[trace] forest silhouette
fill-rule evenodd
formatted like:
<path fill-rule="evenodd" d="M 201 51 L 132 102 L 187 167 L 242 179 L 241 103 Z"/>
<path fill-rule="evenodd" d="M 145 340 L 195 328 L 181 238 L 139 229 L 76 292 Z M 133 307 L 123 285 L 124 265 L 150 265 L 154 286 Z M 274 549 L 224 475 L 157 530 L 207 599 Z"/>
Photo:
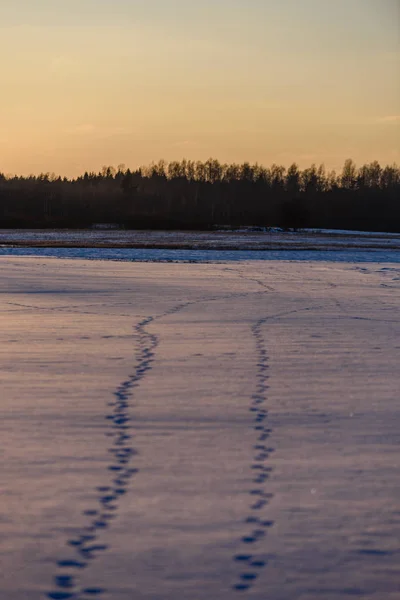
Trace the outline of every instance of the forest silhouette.
<path fill-rule="evenodd" d="M 207 230 L 222 226 L 250 226 L 291 228 L 296 229 L 305 227 L 400 232 L 400 168 L 396 165 L 382 167 L 377 161 L 359 167 L 350 159 L 346 160 L 340 173 L 326 171 L 323 165 L 310 167 L 302 170 L 294 163 L 288 168 L 274 164 L 268 168 L 255 164 L 222 164 L 215 158 L 204 162 L 187 160 L 167 162 L 161 161 L 132 171 L 121 164 L 118 168 L 104 166 L 100 172 L 87 172 L 76 178 L 61 177 L 47 173 L 28 177 L 0 175 L 0 228 L 86 228 L 98 223 L 115 223 L 125 228 L 144 229 L 188 229 Z"/>

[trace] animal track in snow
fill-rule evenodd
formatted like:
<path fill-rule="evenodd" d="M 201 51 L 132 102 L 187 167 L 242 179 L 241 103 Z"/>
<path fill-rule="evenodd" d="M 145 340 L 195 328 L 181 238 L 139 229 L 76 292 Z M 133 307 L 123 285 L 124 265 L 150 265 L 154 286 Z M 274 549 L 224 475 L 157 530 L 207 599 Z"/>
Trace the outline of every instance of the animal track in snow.
<path fill-rule="evenodd" d="M 134 465 L 134 460 L 138 453 L 132 442 L 131 427 L 131 409 L 135 389 L 151 369 L 159 339 L 157 335 L 147 331 L 147 327 L 158 320 L 174 314 L 192 305 L 247 296 L 249 292 L 204 297 L 178 304 L 156 316 L 148 316 L 134 326 L 137 349 L 137 364 L 132 374 L 118 386 L 114 394 L 114 399 L 107 405 L 113 410 L 104 416 L 109 425 L 106 435 L 111 441 L 108 451 L 112 458 L 107 467 L 107 483 L 96 487 L 96 501 L 82 512 L 88 523 L 80 529 L 74 538 L 67 540 L 67 545 L 72 551 L 72 555 L 57 562 L 57 569 L 52 590 L 45 593 L 45 598 L 53 600 L 85 600 L 89 597 L 100 596 L 106 591 L 101 587 L 79 588 L 79 573 L 100 555 L 109 549 L 108 545 L 101 542 L 102 535 L 111 525 L 112 520 L 118 516 L 120 498 L 129 492 L 129 483 L 140 471 Z M 265 440 L 269 430 L 262 424 L 268 413 L 260 405 L 265 402 L 265 397 L 268 365 L 264 356 L 264 349 L 260 345 L 258 361 L 259 371 L 257 393 L 254 397 L 253 406 L 258 407 L 255 416 L 255 421 L 260 432 L 259 441 Z M 258 449 L 255 459 L 262 462 L 269 456 L 265 449 Z M 253 482 L 262 484 L 268 476 L 267 471 L 258 473 Z M 267 497 L 257 493 L 256 503 L 260 508 L 268 502 Z M 251 537 L 256 543 L 262 536 L 262 523 L 257 523 L 259 529 Z M 258 344 L 263 343 L 257 325 L 252 329 Z M 247 584 L 252 578 L 245 578 Z"/>
<path fill-rule="evenodd" d="M 252 332 L 255 342 L 257 353 L 257 374 L 256 393 L 251 396 L 250 412 L 254 415 L 253 427 L 257 434 L 257 440 L 253 448 L 254 454 L 251 466 L 253 474 L 252 482 L 258 486 L 249 490 L 250 502 L 250 515 L 244 520 L 250 531 L 240 539 L 244 547 L 256 550 L 254 554 L 241 553 L 234 556 L 234 561 L 243 567 L 238 576 L 239 581 L 233 585 L 233 589 L 238 592 L 244 592 L 249 591 L 256 581 L 261 571 L 267 564 L 267 560 L 260 555 L 259 550 L 260 544 L 267 534 L 269 528 L 273 526 L 273 521 L 262 518 L 262 512 L 274 495 L 265 490 L 266 483 L 273 469 L 266 464 L 274 450 L 266 443 L 272 431 L 265 422 L 268 420 L 268 411 L 265 407 L 267 401 L 269 370 L 267 351 L 262 333 L 262 327 L 268 319 L 263 319 L 256 322 L 252 327 Z"/>
<path fill-rule="evenodd" d="M 87 519 L 87 523 L 75 537 L 67 541 L 67 545 L 74 550 L 74 556 L 70 559 L 57 561 L 58 573 L 54 578 L 54 589 L 46 593 L 46 597 L 52 600 L 66 600 L 70 599 L 85 600 L 89 597 L 97 597 L 103 594 L 105 589 L 95 586 L 79 590 L 77 574 L 100 555 L 108 549 L 108 545 L 101 542 L 102 532 L 108 528 L 118 512 L 120 498 L 128 492 L 129 481 L 140 472 L 134 465 L 134 460 L 138 452 L 133 446 L 132 437 L 129 432 L 131 428 L 131 400 L 135 388 L 151 368 L 154 357 L 154 351 L 158 343 L 157 336 L 146 331 L 146 326 L 153 322 L 153 317 L 148 317 L 134 326 L 138 348 L 138 362 L 133 374 L 120 384 L 114 393 L 114 400 L 108 404 L 112 410 L 104 417 L 110 424 L 106 436 L 112 440 L 108 451 L 112 458 L 107 468 L 108 484 L 96 487 L 96 503 L 82 512 Z"/>

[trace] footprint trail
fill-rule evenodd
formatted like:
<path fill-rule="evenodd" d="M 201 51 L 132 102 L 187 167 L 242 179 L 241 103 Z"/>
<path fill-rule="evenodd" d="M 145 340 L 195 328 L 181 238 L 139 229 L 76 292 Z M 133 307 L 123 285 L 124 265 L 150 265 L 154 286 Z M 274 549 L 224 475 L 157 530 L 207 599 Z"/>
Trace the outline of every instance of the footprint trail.
<path fill-rule="evenodd" d="M 158 344 L 157 336 L 146 331 L 146 327 L 153 321 L 154 317 L 147 317 L 135 326 L 138 350 L 136 369 L 130 377 L 119 385 L 114 394 L 114 400 L 109 403 L 110 411 L 106 418 L 110 425 L 106 435 L 110 440 L 111 444 L 108 450 L 111 457 L 110 463 L 107 468 L 108 483 L 96 488 L 97 501 L 83 512 L 88 524 L 80 530 L 77 536 L 66 541 L 72 552 L 69 558 L 57 561 L 58 572 L 54 577 L 54 585 L 52 590 L 46 593 L 45 597 L 52 600 L 85 600 L 102 595 L 106 591 L 101 587 L 79 588 L 79 573 L 88 566 L 102 553 L 108 549 L 107 544 L 101 543 L 102 532 L 108 529 L 112 521 L 118 514 L 120 498 L 127 493 L 131 479 L 140 471 L 135 467 L 134 460 L 138 453 L 133 444 L 133 437 L 131 433 L 131 418 L 130 413 L 135 388 L 152 367 L 155 349 Z"/>
<path fill-rule="evenodd" d="M 150 370 L 155 359 L 155 351 L 159 343 L 159 336 L 146 330 L 148 326 L 159 320 L 177 313 L 190 306 L 208 302 L 245 297 L 252 293 L 245 292 L 204 297 L 178 304 L 156 316 L 148 316 L 134 326 L 137 348 L 137 360 L 136 367 L 131 375 L 119 385 L 114 393 L 114 399 L 109 404 L 110 412 L 105 417 L 109 425 L 106 435 L 110 440 L 109 452 L 111 460 L 107 468 L 108 481 L 96 488 L 97 501 L 82 512 L 88 521 L 73 539 L 66 541 L 72 553 L 58 562 L 52 590 L 45 593 L 46 600 L 86 600 L 103 595 L 107 590 L 97 586 L 82 588 L 79 584 L 79 574 L 85 569 L 100 555 L 109 549 L 108 545 L 102 542 L 102 534 L 110 528 L 112 522 L 118 515 L 120 500 L 129 490 L 130 482 L 139 472 L 134 462 L 138 452 L 133 443 L 131 411 L 133 407 L 134 393 L 135 389 Z M 254 483 L 262 484 L 267 478 L 270 469 L 263 465 L 263 457 L 267 458 L 272 450 L 263 445 L 269 435 L 269 429 L 263 425 L 268 413 L 261 405 L 266 401 L 267 359 L 260 328 L 264 321 L 261 321 L 251 328 L 257 343 L 259 368 L 257 393 L 253 398 L 252 410 L 256 411 L 255 418 L 255 429 L 260 432 L 256 452 L 254 469 L 255 475 Z M 265 535 L 265 528 L 271 525 L 267 522 L 252 517 L 253 533 L 242 540 L 246 543 L 255 543 Z M 258 489 L 252 491 L 254 511 L 259 510 L 268 503 L 269 495 Z M 235 589 L 249 589 L 257 574 L 254 572 L 241 574 L 242 583 L 237 585 Z M 264 561 L 250 556 L 246 565 L 257 570 L 264 566 Z"/>
<path fill-rule="evenodd" d="M 250 412 L 254 415 L 253 426 L 256 436 L 255 444 L 253 448 L 254 453 L 251 466 L 253 487 L 249 490 L 250 500 L 249 514 L 245 519 L 245 523 L 248 530 L 241 539 L 242 551 L 234 556 L 234 561 L 238 564 L 239 570 L 238 580 L 232 588 L 237 592 L 245 592 L 252 589 L 262 570 L 267 564 L 267 557 L 260 552 L 263 540 L 274 523 L 265 518 L 265 508 L 273 496 L 265 487 L 272 469 L 267 463 L 270 456 L 274 451 L 268 442 L 272 430 L 267 426 L 268 412 L 266 408 L 269 376 L 268 371 L 269 367 L 267 351 L 262 333 L 262 327 L 268 319 L 261 319 L 252 326 L 252 332 L 255 342 L 257 353 L 257 383 L 255 392 L 251 398 Z"/>

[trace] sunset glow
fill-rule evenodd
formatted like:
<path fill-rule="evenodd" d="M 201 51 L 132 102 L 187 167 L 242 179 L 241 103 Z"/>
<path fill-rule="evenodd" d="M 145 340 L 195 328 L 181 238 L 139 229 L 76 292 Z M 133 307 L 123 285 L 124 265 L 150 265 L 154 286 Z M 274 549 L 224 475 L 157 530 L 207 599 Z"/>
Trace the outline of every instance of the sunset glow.
<path fill-rule="evenodd" d="M 399 4 L 397 0 L 230 0 L 191 2 L 184 0 L 72 0 L 65 2 L 50 0 L 4 2 L 0 27 L 1 84 L 0 107 L 0 171 L 7 173 L 54 172 L 71 176 L 108 164 L 136 166 L 163 158 L 170 160 L 184 157 L 203 160 L 213 155 L 223 161 L 291 164 L 295 160 L 301 167 L 323 162 L 329 168 L 340 168 L 347 156 L 362 164 L 377 159 L 383 164 L 400 162 L 400 41 Z"/>

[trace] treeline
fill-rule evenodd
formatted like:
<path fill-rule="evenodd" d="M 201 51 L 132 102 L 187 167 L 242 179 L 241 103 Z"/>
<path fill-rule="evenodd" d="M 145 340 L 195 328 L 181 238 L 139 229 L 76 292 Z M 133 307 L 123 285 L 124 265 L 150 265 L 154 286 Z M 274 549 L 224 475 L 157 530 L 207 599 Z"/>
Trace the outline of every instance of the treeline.
<path fill-rule="evenodd" d="M 341 173 L 327 172 L 323 166 L 312 166 L 301 171 L 295 163 L 288 168 L 276 165 L 266 168 L 257 164 L 221 164 L 218 160 L 210 159 L 203 163 L 187 160 L 168 162 L 163 161 L 132 171 L 121 164 L 118 168 L 104 167 L 99 173 L 87 172 L 75 179 L 61 178 L 49 173 L 27 177 L 8 177 L 0 173 L 0 227 L 34 228 L 39 227 L 88 227 L 97 223 L 116 223 L 127 228 L 159 228 L 210 229 L 220 225 L 295 228 L 309 227 L 400 232 L 400 169 L 395 165 L 383 167 L 376 161 L 358 168 L 351 159 L 346 160 Z"/>

